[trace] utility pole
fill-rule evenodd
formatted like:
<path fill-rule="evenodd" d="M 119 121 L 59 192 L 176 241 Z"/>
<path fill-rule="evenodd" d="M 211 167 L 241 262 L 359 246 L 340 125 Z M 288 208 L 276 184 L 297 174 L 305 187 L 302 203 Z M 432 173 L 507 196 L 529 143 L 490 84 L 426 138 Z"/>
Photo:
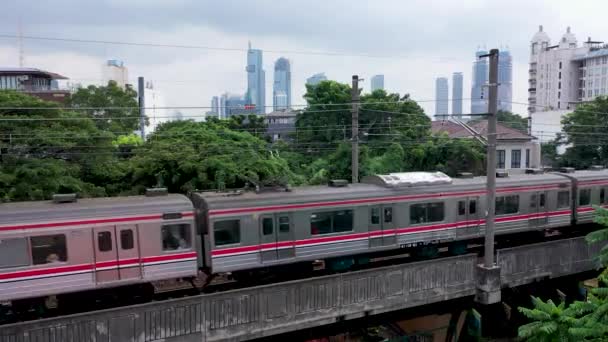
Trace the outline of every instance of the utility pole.
<path fill-rule="evenodd" d="M 145 96 L 144 94 L 145 92 L 144 77 L 138 77 L 138 101 L 139 109 L 140 129 L 140 133 L 142 140 L 145 140 Z"/>
<path fill-rule="evenodd" d="M 359 86 L 358 84 L 359 80 L 358 75 L 352 75 L 352 87 L 351 91 L 352 109 L 352 149 L 351 165 L 352 175 L 352 183 L 354 184 L 359 182 L 359 170 L 358 172 L 359 164 Z"/>
<path fill-rule="evenodd" d="M 498 69 L 499 49 L 492 49 L 489 54 L 481 57 L 489 57 L 490 61 L 489 66 L 489 101 L 488 108 L 489 114 L 488 116 L 487 145 L 487 216 L 485 226 L 485 248 L 484 263 L 486 268 L 492 268 L 494 264 L 495 207 L 496 189 L 496 143 L 497 139 L 496 132 L 497 121 L 498 73 Z"/>

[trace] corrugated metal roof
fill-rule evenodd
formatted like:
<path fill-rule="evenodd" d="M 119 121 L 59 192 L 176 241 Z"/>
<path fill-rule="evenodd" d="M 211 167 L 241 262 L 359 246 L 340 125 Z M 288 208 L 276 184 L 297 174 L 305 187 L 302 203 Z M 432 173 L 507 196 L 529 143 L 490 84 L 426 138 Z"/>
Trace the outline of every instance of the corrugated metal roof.
<path fill-rule="evenodd" d="M 47 77 L 53 79 L 67 79 L 69 78 L 59 74 L 46 71 L 35 68 L 13 67 L 0 67 L 0 74 L 22 74 L 35 75 Z"/>

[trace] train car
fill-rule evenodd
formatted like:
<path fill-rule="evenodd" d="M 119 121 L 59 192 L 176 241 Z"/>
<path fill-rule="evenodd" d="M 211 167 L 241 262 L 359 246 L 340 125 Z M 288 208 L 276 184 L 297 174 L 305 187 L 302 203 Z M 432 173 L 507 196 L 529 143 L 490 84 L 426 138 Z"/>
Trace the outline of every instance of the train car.
<path fill-rule="evenodd" d="M 576 222 L 581 224 L 593 222 L 594 217 L 594 213 L 593 205 L 597 205 L 608 206 L 608 178 L 607 171 L 603 170 L 588 170 L 574 171 L 574 169 L 565 169 L 562 175 L 569 178 L 573 181 L 573 191 L 576 195 L 572 204 L 574 218 Z"/>
<path fill-rule="evenodd" d="M 360 184 L 344 184 L 340 186 L 317 186 L 296 188 L 289 191 L 216 193 L 212 192 L 193 193 L 192 198 L 198 213 L 198 219 L 204 246 L 204 263 L 213 273 L 232 272 L 300 262 L 336 258 L 348 263 L 354 262 L 352 256 L 434 242 L 459 241 L 481 237 L 484 233 L 486 205 L 485 177 L 453 179 L 439 173 L 403 173 L 365 177 Z M 570 226 L 578 218 L 573 212 L 573 200 L 577 195 L 576 180 L 559 174 L 542 173 L 514 175 L 497 179 L 496 218 L 496 235 Z M 581 185 L 592 187 L 591 203 L 600 204 L 600 190 L 595 188 L 598 182 L 608 181 L 608 171 L 580 173 Z"/>
<path fill-rule="evenodd" d="M 139 196 L 110 198 L 76 199 L 72 196 L 59 196 L 53 201 L 10 203 L 0 205 L 0 301 L 5 303 L 17 300 L 42 299 L 57 295 L 172 279 L 196 276 L 198 268 L 195 238 L 194 213 L 192 202 L 184 195 L 165 195 L 161 196 Z"/>

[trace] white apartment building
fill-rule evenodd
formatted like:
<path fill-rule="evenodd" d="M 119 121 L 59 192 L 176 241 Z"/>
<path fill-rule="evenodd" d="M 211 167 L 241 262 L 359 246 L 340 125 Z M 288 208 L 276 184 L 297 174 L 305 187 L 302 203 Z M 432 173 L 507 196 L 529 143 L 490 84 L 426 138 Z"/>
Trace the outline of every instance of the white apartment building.
<path fill-rule="evenodd" d="M 528 113 L 551 111 L 573 110 L 578 103 L 589 101 L 599 95 L 608 95 L 606 82 L 608 63 L 608 47 L 601 42 L 593 41 L 589 38 L 580 47 L 575 36 L 569 26 L 557 44 L 553 44 L 541 25 L 538 32 L 533 36 L 531 43 L 530 56 L 528 100 L 529 104 Z"/>
<path fill-rule="evenodd" d="M 105 84 L 110 81 L 115 81 L 119 87 L 124 89 L 129 82 L 128 70 L 123 61 L 117 60 L 108 60 L 103 66 L 102 72 Z"/>

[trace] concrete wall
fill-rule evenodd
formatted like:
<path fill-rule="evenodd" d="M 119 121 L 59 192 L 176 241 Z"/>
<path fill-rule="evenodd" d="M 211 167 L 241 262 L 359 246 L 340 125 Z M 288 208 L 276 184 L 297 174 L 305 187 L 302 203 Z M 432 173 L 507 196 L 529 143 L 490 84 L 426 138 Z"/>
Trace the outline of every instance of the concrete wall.
<path fill-rule="evenodd" d="M 473 295 L 476 291 L 476 266 L 479 261 L 476 255 L 460 256 L 381 268 L 232 291 L 64 317 L 10 325 L 0 326 L 0 342 L 68 342 L 131 341 L 135 342 L 168 341 L 238 341 L 309 328 L 341 321 Z M 589 248 L 582 238 L 577 238 L 498 251 L 498 263 L 501 267 L 502 287 L 521 285 L 543 277 L 554 277 L 588 270 L 596 266 L 590 257 L 598 248 Z"/>

